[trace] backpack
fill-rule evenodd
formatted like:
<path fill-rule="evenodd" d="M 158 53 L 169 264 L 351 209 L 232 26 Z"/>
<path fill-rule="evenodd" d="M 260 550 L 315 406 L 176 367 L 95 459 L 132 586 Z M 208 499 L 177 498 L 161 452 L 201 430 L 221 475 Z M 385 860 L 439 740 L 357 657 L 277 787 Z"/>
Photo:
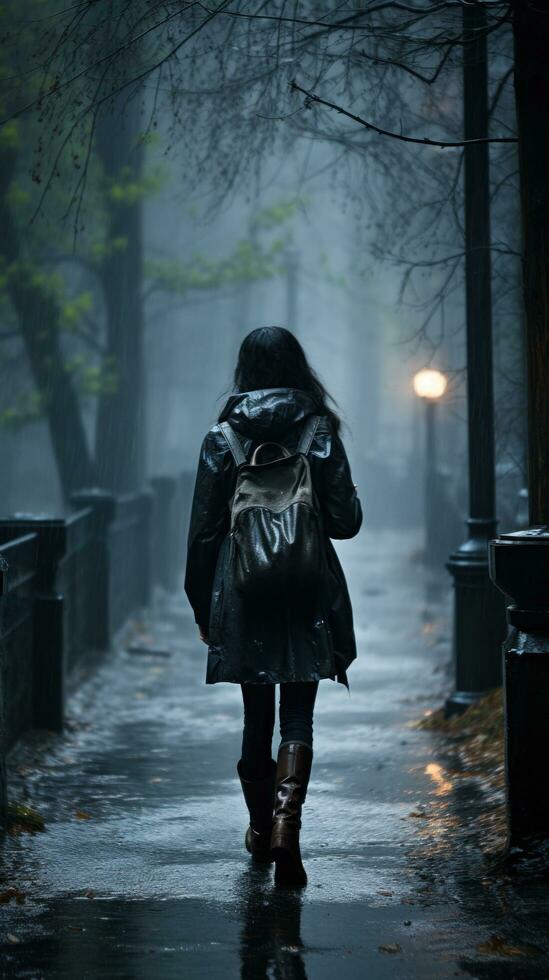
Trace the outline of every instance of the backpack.
<path fill-rule="evenodd" d="M 232 565 L 234 586 L 243 596 L 259 599 L 271 598 L 275 595 L 296 595 L 312 594 L 318 587 L 323 567 L 324 554 L 321 511 L 313 486 L 308 453 L 320 420 L 318 416 L 310 416 L 306 422 L 295 453 L 291 454 L 287 448 L 277 443 L 267 442 L 255 448 L 249 463 L 236 433 L 227 422 L 220 423 L 220 428 L 229 446 L 237 467 L 236 487 L 230 505 L 230 537 L 229 558 Z M 276 458 L 261 462 L 267 448 L 279 451 Z"/>

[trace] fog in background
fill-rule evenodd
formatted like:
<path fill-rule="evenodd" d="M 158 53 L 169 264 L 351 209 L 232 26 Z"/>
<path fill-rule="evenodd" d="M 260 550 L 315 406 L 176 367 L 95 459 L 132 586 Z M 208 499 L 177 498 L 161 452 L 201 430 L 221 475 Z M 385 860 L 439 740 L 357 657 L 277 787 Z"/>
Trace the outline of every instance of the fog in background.
<path fill-rule="evenodd" d="M 399 299 L 405 268 L 381 254 L 380 228 L 386 227 L 389 236 L 404 218 L 386 207 L 382 174 L 377 170 L 366 193 L 361 171 L 369 162 L 319 139 L 275 140 L 258 168 L 246 166 L 246 176 L 212 194 L 212 180 L 188 171 L 184 146 L 172 141 L 172 117 L 168 105 L 158 111 L 153 135 L 145 145 L 145 171 L 155 174 L 156 184 L 143 203 L 143 249 L 146 261 L 154 263 L 224 263 L 243 242 L 252 256 L 256 248 L 270 256 L 267 272 L 210 285 L 157 289 L 149 282 L 145 304 L 145 396 L 146 472 L 148 477 L 194 469 L 202 439 L 230 392 L 239 344 L 249 329 L 274 323 L 293 329 L 337 404 L 345 422 L 344 437 L 368 521 L 373 525 L 420 525 L 423 519 L 424 407 L 413 393 L 413 373 L 430 365 L 448 373 L 449 389 L 437 410 L 437 466 L 447 503 L 446 533 L 449 547 L 459 544 L 466 510 L 467 456 L 463 288 L 453 291 L 435 311 L 427 330 L 423 328 L 427 301 L 442 285 L 445 271 L 428 265 L 402 303 Z M 0 428 L 1 455 L 7 463 L 0 478 L 1 503 L 5 514 L 26 510 L 61 514 L 64 505 L 45 420 L 39 419 Z M 497 310 L 494 324 L 498 423 L 498 488 L 503 525 L 513 522 L 522 481 L 520 394 L 520 372 L 509 382 L 509 335 L 518 338 L 521 326 L 508 303 L 504 317 Z M 402 188 L 408 204 L 417 166 L 419 206 L 427 167 L 439 168 L 440 150 L 415 147 L 403 161 L 410 183 Z M 38 218 L 53 239 L 61 217 L 53 199 Z M 76 292 L 86 276 L 75 266 L 64 273 Z M 91 405 L 83 410 L 89 440 L 93 440 L 94 416 Z M 144 118 L 152 97 L 152 84 L 142 103 Z M 505 413 L 513 401 L 512 424 Z M 452 95 L 457 106 L 461 97 L 458 89 Z"/>

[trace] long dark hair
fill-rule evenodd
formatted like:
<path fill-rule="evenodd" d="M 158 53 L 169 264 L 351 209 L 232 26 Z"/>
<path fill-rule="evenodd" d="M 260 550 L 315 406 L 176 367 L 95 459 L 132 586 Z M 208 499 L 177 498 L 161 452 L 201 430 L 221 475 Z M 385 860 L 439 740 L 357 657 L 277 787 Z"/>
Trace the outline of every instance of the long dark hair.
<path fill-rule="evenodd" d="M 335 432 L 339 433 L 341 426 L 340 418 L 327 402 L 338 407 L 336 402 L 329 394 L 308 361 L 303 348 L 293 333 L 283 327 L 271 326 L 254 329 L 246 336 L 241 344 L 234 376 L 235 391 L 241 392 L 267 388 L 286 387 L 300 389 L 312 396 L 318 408 L 318 412 L 328 417 Z"/>

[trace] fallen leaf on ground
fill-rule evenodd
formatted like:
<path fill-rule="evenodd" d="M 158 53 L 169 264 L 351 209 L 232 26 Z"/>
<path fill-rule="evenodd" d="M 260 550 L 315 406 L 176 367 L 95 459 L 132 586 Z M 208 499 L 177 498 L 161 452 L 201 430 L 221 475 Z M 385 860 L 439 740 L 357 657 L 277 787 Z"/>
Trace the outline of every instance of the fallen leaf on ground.
<path fill-rule="evenodd" d="M 76 810 L 75 815 L 76 819 L 84 821 L 89 820 L 91 819 L 91 815 L 86 812 L 81 810 Z"/>
<path fill-rule="evenodd" d="M 395 893 L 394 892 L 390 890 L 378 889 L 377 893 L 380 895 L 385 896 L 391 896 Z"/>
<path fill-rule="evenodd" d="M 31 808 L 23 804 L 15 802 L 9 802 L 7 814 L 8 820 L 8 829 L 15 833 L 26 831 L 31 833 L 44 831 L 45 827 L 45 823 L 43 817 Z"/>
<path fill-rule="evenodd" d="M 0 893 L 0 904 L 8 904 L 14 898 L 18 904 L 22 904 L 25 899 L 25 894 L 16 887 L 15 886 L 11 886 Z"/>
<path fill-rule="evenodd" d="M 6 937 L 8 942 L 12 944 L 16 944 L 20 943 L 20 941 L 18 937 L 11 933 L 7 933 Z"/>
<path fill-rule="evenodd" d="M 538 955 L 540 951 L 537 947 L 526 945 L 515 945 L 506 942 L 504 938 L 493 933 L 487 942 L 479 944 L 476 948 L 478 952 L 484 955 L 515 957 L 528 957 Z"/>
<path fill-rule="evenodd" d="M 397 943 L 390 944 L 382 944 L 377 947 L 380 952 L 391 954 L 396 954 L 401 952 L 401 946 Z"/>

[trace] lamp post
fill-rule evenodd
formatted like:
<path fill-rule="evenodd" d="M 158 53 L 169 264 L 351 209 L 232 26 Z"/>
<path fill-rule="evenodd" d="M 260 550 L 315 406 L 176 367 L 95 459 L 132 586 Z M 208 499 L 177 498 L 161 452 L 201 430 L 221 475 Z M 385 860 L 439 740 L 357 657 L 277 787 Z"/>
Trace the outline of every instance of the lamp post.
<path fill-rule="evenodd" d="M 252 301 L 254 293 L 254 283 L 253 278 L 247 278 L 238 286 L 236 297 L 234 327 L 234 345 L 237 351 L 244 337 L 252 328 Z M 254 255 L 258 247 L 257 234 L 257 201 L 255 200 L 251 209 L 248 221 L 247 235 L 249 244 Z"/>
<path fill-rule="evenodd" d="M 425 478 L 424 513 L 425 543 L 425 560 L 427 564 L 435 564 L 437 552 L 437 541 L 439 534 L 439 522 L 438 505 L 436 425 L 435 418 L 436 405 L 447 389 L 447 377 L 441 372 L 434 369 L 423 369 L 414 374 L 413 383 L 415 394 L 425 402 L 425 443 L 424 447 L 425 459 L 424 474 Z"/>
<path fill-rule="evenodd" d="M 505 615 L 503 598 L 491 583 L 488 572 L 488 542 L 496 533 L 494 420 L 492 361 L 492 322 L 489 151 L 487 142 L 489 115 L 487 68 L 487 27 L 486 12 L 481 4 L 465 4 L 462 11 L 464 44 L 463 49 L 464 135 L 467 142 L 464 151 L 466 330 L 467 368 L 469 510 L 467 539 L 450 557 L 447 566 L 454 580 L 454 621 L 453 654 L 455 666 L 455 690 L 446 703 L 446 714 L 460 713 L 491 689 L 501 684 L 501 646 L 505 633 Z"/>
<path fill-rule="evenodd" d="M 296 249 L 292 248 L 288 248 L 286 255 L 286 326 L 296 335 L 299 329 L 298 322 L 299 318 L 298 301 L 298 285 L 299 263 L 299 255 Z"/>

